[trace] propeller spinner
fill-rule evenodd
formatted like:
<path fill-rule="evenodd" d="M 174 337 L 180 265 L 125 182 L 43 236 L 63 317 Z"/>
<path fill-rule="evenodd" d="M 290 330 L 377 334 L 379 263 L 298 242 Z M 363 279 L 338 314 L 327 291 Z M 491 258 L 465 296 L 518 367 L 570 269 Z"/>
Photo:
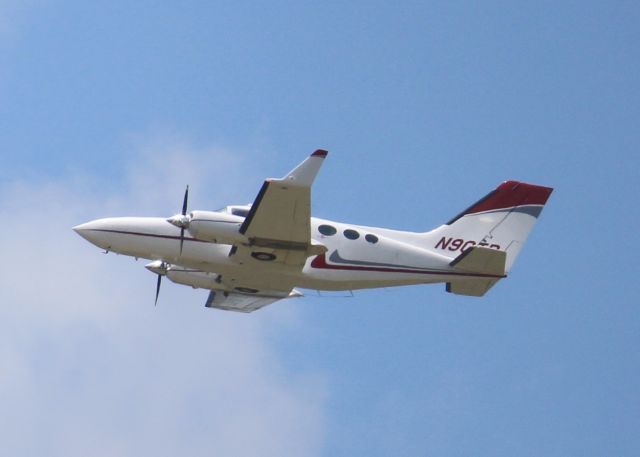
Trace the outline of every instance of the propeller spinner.
<path fill-rule="evenodd" d="M 146 265 L 145 268 L 157 275 L 157 279 L 155 299 L 155 305 L 157 305 L 160 289 L 161 285 L 162 277 L 166 275 L 169 269 L 169 265 L 163 261 L 157 260 Z"/>
<path fill-rule="evenodd" d="M 180 255 L 182 255 L 183 248 L 184 242 L 184 233 L 186 228 L 188 228 L 190 222 L 190 218 L 187 214 L 188 200 L 189 187 L 187 184 L 183 200 L 182 210 L 180 214 L 175 215 L 167 219 L 168 222 L 177 227 L 181 228 L 180 237 Z"/>

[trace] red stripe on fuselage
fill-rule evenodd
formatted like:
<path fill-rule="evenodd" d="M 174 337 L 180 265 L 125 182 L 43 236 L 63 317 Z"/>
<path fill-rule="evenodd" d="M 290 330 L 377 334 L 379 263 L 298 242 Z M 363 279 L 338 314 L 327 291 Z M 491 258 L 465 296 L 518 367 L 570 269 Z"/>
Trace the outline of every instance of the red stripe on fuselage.
<path fill-rule="evenodd" d="M 460 276 L 486 278 L 505 278 L 507 275 L 495 275 L 475 273 L 463 273 L 452 271 L 418 270 L 398 268 L 382 267 L 370 267 L 350 265 L 341 265 L 329 264 L 327 263 L 325 254 L 316 256 L 311 263 L 311 268 L 356 271 L 380 272 L 395 273 L 420 274 L 429 275 Z"/>
<path fill-rule="evenodd" d="M 128 231 L 108 229 L 91 229 L 91 231 L 98 232 L 113 233 L 117 234 L 139 236 L 157 238 L 176 240 L 180 240 L 182 238 L 179 236 L 165 235 L 148 233 Z M 204 243 L 210 243 L 209 241 L 188 237 L 184 237 L 184 241 L 190 241 Z"/>

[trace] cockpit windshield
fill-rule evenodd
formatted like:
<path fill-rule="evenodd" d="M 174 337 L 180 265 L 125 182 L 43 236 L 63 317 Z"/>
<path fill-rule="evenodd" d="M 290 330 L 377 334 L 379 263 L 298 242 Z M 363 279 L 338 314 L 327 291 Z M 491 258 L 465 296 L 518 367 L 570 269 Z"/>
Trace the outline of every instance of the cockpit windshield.
<path fill-rule="evenodd" d="M 231 210 L 231 214 L 242 217 L 246 217 L 248 214 L 250 209 L 246 208 L 232 207 Z"/>
<path fill-rule="evenodd" d="M 247 217 L 248 214 L 250 210 L 250 205 L 246 205 L 248 206 L 226 206 L 215 211 L 219 212 L 233 215 L 241 217 Z"/>

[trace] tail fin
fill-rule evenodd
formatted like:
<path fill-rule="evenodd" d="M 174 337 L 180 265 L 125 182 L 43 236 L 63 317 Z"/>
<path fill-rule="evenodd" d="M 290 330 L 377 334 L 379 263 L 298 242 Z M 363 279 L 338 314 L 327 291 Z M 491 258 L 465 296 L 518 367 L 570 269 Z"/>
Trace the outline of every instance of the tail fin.
<path fill-rule="evenodd" d="M 464 251 L 474 246 L 482 246 L 507 252 L 505 271 L 509 271 L 549 197 L 553 190 L 552 188 L 514 181 L 506 181 L 486 196 L 466 209 L 444 225 L 424 234 L 426 242 L 439 253 L 455 258 Z"/>

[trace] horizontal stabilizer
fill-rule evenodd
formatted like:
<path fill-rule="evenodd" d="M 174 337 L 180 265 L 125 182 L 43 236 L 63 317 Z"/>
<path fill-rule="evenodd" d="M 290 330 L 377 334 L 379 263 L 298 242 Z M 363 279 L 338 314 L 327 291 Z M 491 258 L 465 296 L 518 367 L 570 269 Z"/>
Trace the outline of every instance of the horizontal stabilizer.
<path fill-rule="evenodd" d="M 489 289 L 499 280 L 497 279 L 474 279 L 474 280 L 450 282 L 446 284 L 446 291 L 453 294 L 479 297 L 484 296 Z"/>
<path fill-rule="evenodd" d="M 477 296 L 482 296 L 496 283 L 505 276 L 506 256 L 506 252 L 490 248 L 476 246 L 466 250 L 449 264 L 455 270 L 461 272 L 468 273 L 469 277 L 460 280 L 447 283 L 446 290 L 448 292 L 460 295 Z"/>
<path fill-rule="evenodd" d="M 467 272 L 480 273 L 490 275 L 497 275 L 501 277 L 505 276 L 506 252 L 490 248 L 476 246 L 466 250 L 449 264 L 457 270 L 462 270 Z"/>

